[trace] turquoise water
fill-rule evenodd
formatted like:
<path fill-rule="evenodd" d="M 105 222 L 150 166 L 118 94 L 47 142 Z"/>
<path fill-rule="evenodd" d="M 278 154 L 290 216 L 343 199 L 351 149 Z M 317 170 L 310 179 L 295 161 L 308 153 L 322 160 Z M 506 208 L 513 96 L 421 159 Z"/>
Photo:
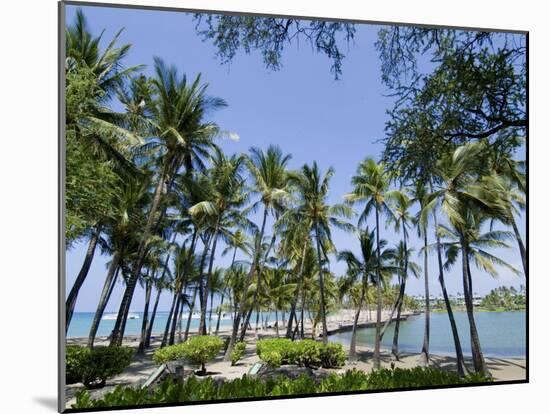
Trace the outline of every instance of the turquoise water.
<path fill-rule="evenodd" d="M 525 357 L 526 351 L 526 312 L 477 312 L 475 317 L 481 344 L 482 350 L 486 356 L 503 357 Z M 452 355 L 455 351 L 448 315 L 444 313 L 431 313 L 430 318 L 430 352 L 435 354 Z M 399 344 L 399 349 L 404 352 L 419 353 L 422 347 L 424 330 L 424 314 L 411 317 L 407 320 L 400 323 Z M 469 328 L 466 312 L 455 312 L 455 317 L 464 354 L 471 355 Z M 358 329 L 357 336 L 357 344 L 372 347 L 374 343 L 374 328 Z M 351 331 L 329 336 L 330 340 L 348 345 L 351 338 Z M 382 344 L 384 348 L 391 349 L 394 329 L 392 324 L 387 330 L 383 338 Z"/>
<path fill-rule="evenodd" d="M 68 338 L 81 337 L 87 337 L 94 317 L 94 312 L 76 312 L 73 316 L 67 335 Z M 125 335 L 139 335 L 141 332 L 142 320 L 143 312 L 130 312 L 126 326 Z M 110 313 L 106 313 L 100 323 L 98 330 L 97 336 L 108 336 L 114 327 L 116 320 L 116 314 Z M 165 328 L 169 312 L 167 311 L 158 311 L 155 318 L 152 332 L 155 334 L 162 334 Z M 220 321 L 220 328 L 226 328 L 232 326 L 232 321 L 231 316 L 228 312 Z M 198 330 L 200 314 L 196 312 L 192 315 L 191 324 L 191 330 Z M 185 312 L 182 319 L 182 329 L 185 330 L 188 314 Z M 274 314 L 269 314 L 267 322 L 271 325 L 275 322 L 275 318 Z M 212 319 L 212 323 L 214 330 L 217 322 L 217 314 L 213 312 Z M 250 321 L 251 325 L 255 327 L 256 316 L 253 312 Z M 207 326 L 208 324 L 208 313 L 207 315 Z M 278 317 L 281 318 L 281 313 Z"/>
<path fill-rule="evenodd" d="M 77 337 L 87 337 L 94 317 L 94 312 L 78 312 L 73 315 L 67 335 L 68 338 Z M 143 312 L 131 312 L 127 321 L 125 335 L 137 335 L 141 333 L 142 320 Z M 97 336 L 108 336 L 114 327 L 116 320 L 116 314 L 105 314 L 99 325 Z M 158 334 L 164 332 L 169 312 L 167 311 L 162 312 L 158 310 L 153 326 L 153 333 Z M 198 313 L 193 315 L 191 322 L 191 330 L 198 329 L 200 315 Z M 224 327 L 231 326 L 231 320 L 228 315 L 220 321 L 220 327 Z M 187 321 L 188 314 L 184 312 L 182 320 L 183 329 L 185 329 Z M 212 322 L 214 329 L 217 321 L 217 314 L 213 314 L 212 318 Z"/>

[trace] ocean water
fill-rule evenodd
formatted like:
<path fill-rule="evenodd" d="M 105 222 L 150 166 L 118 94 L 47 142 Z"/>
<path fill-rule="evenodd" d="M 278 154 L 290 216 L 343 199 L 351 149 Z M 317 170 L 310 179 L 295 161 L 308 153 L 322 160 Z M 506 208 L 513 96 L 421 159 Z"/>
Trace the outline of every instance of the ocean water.
<path fill-rule="evenodd" d="M 67 334 L 67 338 L 83 337 L 87 337 L 94 317 L 94 312 L 74 312 Z M 130 312 L 126 326 L 125 335 L 140 335 L 143 318 L 143 312 Z M 101 320 L 98 330 L 97 336 L 108 336 L 114 327 L 116 320 L 116 313 L 106 313 Z M 162 334 L 165 328 L 169 312 L 167 311 L 157 311 L 153 327 L 153 334 Z M 232 319 L 230 313 L 223 314 L 220 323 L 220 328 L 232 327 Z M 194 312 L 191 321 L 191 331 L 196 331 L 199 325 L 200 315 L 198 312 Z M 185 330 L 187 319 L 189 314 L 184 311 L 182 321 L 182 329 Z M 272 325 L 275 321 L 275 314 L 268 314 L 268 323 Z M 217 313 L 212 313 L 212 320 L 214 330 L 217 322 Z M 255 327 L 256 316 L 253 312 L 250 321 L 251 325 Z M 208 325 L 208 312 L 207 314 L 207 327 Z M 281 320 L 281 313 L 279 317 Z"/>
<path fill-rule="evenodd" d="M 483 353 L 487 356 L 500 357 L 525 357 L 526 351 L 526 312 L 478 312 L 474 315 Z M 449 319 L 447 313 L 431 313 L 430 318 L 430 352 L 435 354 L 448 355 L 453 355 L 455 351 Z M 399 342 L 399 349 L 404 352 L 419 353 L 422 348 L 424 329 L 424 315 L 420 314 L 400 323 Z M 466 312 L 454 312 L 464 355 L 471 355 L 471 349 L 468 320 Z M 374 343 L 375 328 L 358 329 L 357 336 L 357 344 L 372 347 Z M 351 338 L 351 331 L 329 336 L 329 340 L 349 345 Z M 387 349 L 391 349 L 394 331 L 393 324 L 388 327 L 382 341 L 382 346 Z M 374 311 L 371 316 L 375 317 Z"/>

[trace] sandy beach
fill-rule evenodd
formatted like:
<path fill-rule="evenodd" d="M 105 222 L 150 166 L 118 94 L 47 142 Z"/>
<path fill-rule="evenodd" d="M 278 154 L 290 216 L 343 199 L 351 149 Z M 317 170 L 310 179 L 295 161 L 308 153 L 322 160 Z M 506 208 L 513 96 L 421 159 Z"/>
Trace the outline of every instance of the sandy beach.
<path fill-rule="evenodd" d="M 276 336 L 276 330 L 272 327 L 256 331 L 253 326 L 247 333 L 246 340 L 247 345 L 244 357 L 233 367 L 230 362 L 224 362 L 222 353 L 212 362 L 208 364 L 207 368 L 213 378 L 225 379 L 229 380 L 240 377 L 248 372 L 255 363 L 260 361 L 256 354 L 255 345 L 257 339 Z M 98 398 L 107 392 L 112 391 L 117 385 L 128 386 L 137 386 L 144 383 L 157 367 L 152 360 L 153 353 L 160 345 L 161 335 L 154 335 L 150 348 L 142 355 L 135 355 L 132 362 L 123 373 L 107 380 L 107 385 L 103 388 L 89 391 L 93 398 Z M 486 357 L 486 362 L 494 381 L 524 380 L 526 376 L 526 361 L 522 358 L 504 358 Z M 357 346 L 357 360 L 347 362 L 341 369 L 329 371 L 339 373 L 355 368 L 368 372 L 372 370 L 372 357 L 373 351 L 371 347 Z M 402 353 L 399 361 L 395 360 L 388 350 L 383 349 L 381 356 L 382 367 L 388 367 L 411 368 L 419 365 L 419 355 L 410 353 Z M 353 311 L 349 310 L 341 310 L 335 315 L 331 315 L 328 319 L 328 330 L 347 329 L 352 321 Z M 457 362 L 453 356 L 431 354 L 430 359 L 430 365 L 444 370 L 454 370 Z M 74 396 L 77 391 L 84 387 L 80 384 L 67 385 L 66 406 L 70 407 L 75 401 Z M 137 348 L 139 341 L 139 336 L 126 336 L 122 345 Z M 66 344 L 76 344 L 85 346 L 87 338 L 69 338 Z M 96 345 L 109 345 L 106 336 L 96 339 Z M 364 323 L 374 322 L 369 316 L 366 311 L 359 322 Z M 184 365 L 185 376 L 193 373 L 195 367 Z M 311 325 L 308 321 L 305 325 L 307 337 L 311 337 Z M 229 328 L 219 332 L 220 336 L 224 337 L 230 334 Z M 388 319 L 390 311 L 385 311 L 383 315 L 383 321 Z M 471 367 L 471 361 L 466 357 L 466 366 Z M 408 317 L 412 313 L 404 313 L 402 317 Z M 284 330 L 280 328 L 280 336 L 284 336 Z"/>

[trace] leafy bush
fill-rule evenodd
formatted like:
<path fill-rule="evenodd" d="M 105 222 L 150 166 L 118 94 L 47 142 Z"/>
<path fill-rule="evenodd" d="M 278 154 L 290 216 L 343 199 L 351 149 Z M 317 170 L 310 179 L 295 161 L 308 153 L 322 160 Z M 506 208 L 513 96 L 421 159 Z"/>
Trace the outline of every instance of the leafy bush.
<path fill-rule="evenodd" d="M 294 348 L 294 352 L 293 353 L 294 359 L 293 363 L 297 364 L 297 365 L 315 368 L 321 366 L 321 349 L 323 346 L 323 344 L 310 339 L 306 340 L 297 341 L 293 344 Z"/>
<path fill-rule="evenodd" d="M 168 346 L 156 350 L 153 355 L 153 360 L 156 364 L 160 365 L 167 362 L 176 360 L 183 359 L 184 355 L 183 347 L 184 349 L 184 343 Z"/>
<path fill-rule="evenodd" d="M 229 381 L 217 382 L 211 378 L 199 379 L 193 376 L 184 381 L 173 381 L 170 377 L 150 392 L 146 389 L 119 386 L 113 391 L 105 394 L 102 399 L 94 400 L 86 390 L 76 393 L 76 403 L 71 407 L 76 409 L 110 407 L 165 403 L 177 403 L 195 401 L 222 400 L 326 393 L 429 386 L 438 385 L 450 385 L 487 382 L 491 380 L 478 376 L 470 376 L 462 378 L 455 374 L 431 368 L 414 368 L 412 369 L 382 369 L 368 374 L 355 369 L 340 375 L 333 373 L 318 382 L 305 374 L 293 379 L 281 376 L 275 378 L 261 379 L 247 376 Z"/>
<path fill-rule="evenodd" d="M 153 357 L 155 363 L 160 364 L 170 361 L 181 359 L 185 359 L 192 364 L 197 365 L 201 368 L 200 372 L 205 375 L 206 371 L 205 364 L 212 359 L 219 353 L 223 346 L 223 340 L 216 336 L 203 335 L 201 336 L 195 336 L 182 343 L 162 348 L 156 351 Z"/>
<path fill-rule="evenodd" d="M 265 362 L 264 356 L 268 353 L 268 358 L 274 359 L 272 353 L 278 353 L 281 361 L 280 364 L 288 364 L 295 359 L 294 346 L 294 342 L 289 339 L 283 338 L 273 338 L 271 339 L 265 339 L 257 341 L 256 346 L 256 351 L 258 356 Z"/>
<path fill-rule="evenodd" d="M 325 345 L 320 348 L 320 352 L 321 366 L 325 368 L 339 368 L 345 366 L 346 357 L 346 353 L 341 343 L 330 343 Z"/>
<path fill-rule="evenodd" d="M 275 368 L 277 368 L 281 366 L 283 360 L 280 352 L 274 351 L 263 351 L 261 359 L 269 366 Z"/>
<path fill-rule="evenodd" d="M 72 345 L 66 347 L 66 362 L 65 366 L 66 372 L 66 383 L 71 384 L 79 382 L 82 380 L 82 367 L 85 359 L 88 355 L 90 351 L 88 348 Z"/>
<path fill-rule="evenodd" d="M 273 367 L 277 367 L 286 364 L 293 364 L 315 368 L 321 367 L 328 368 L 336 368 L 341 367 L 345 364 L 346 354 L 341 344 L 329 344 L 325 345 L 319 342 L 310 339 L 297 341 L 292 341 L 289 339 L 276 338 L 257 341 L 257 353 L 261 360 Z"/>
<path fill-rule="evenodd" d="M 95 347 L 91 349 L 77 346 L 68 346 L 66 356 L 66 373 L 67 383 L 82 382 L 86 388 L 100 388 L 104 386 L 107 378 L 120 374 L 130 364 L 133 353 L 133 349 L 126 347 Z"/>
<path fill-rule="evenodd" d="M 230 357 L 231 357 L 231 361 L 232 365 L 234 365 L 241 359 L 244 354 L 246 347 L 246 343 L 243 341 L 236 343 Z"/>

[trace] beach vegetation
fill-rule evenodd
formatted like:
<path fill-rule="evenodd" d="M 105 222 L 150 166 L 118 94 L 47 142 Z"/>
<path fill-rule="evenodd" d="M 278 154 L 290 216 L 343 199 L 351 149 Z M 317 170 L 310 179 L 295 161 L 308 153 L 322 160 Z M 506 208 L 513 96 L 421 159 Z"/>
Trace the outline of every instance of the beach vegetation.
<path fill-rule="evenodd" d="M 491 379 L 476 375 L 461 377 L 454 373 L 431 368 L 417 368 L 410 369 L 383 369 L 370 373 L 354 369 L 341 374 L 331 373 L 327 378 L 317 379 L 304 374 L 294 378 L 280 376 L 264 379 L 245 376 L 232 380 L 219 382 L 211 378 L 199 379 L 193 376 L 183 381 L 175 381 L 169 378 L 151 391 L 141 388 L 119 386 L 98 399 L 93 399 L 87 391 L 79 391 L 76 396 L 76 402 L 72 407 L 78 409 L 165 403 L 179 403 L 195 401 L 202 401 L 301 395 L 305 395 L 386 389 L 399 389 L 409 387 L 439 386 L 486 383 Z"/>
<path fill-rule="evenodd" d="M 120 374 L 131 362 L 134 351 L 130 348 L 126 347 L 94 347 L 93 349 L 77 346 L 68 346 L 66 352 L 66 373 L 67 383 L 82 382 L 86 388 L 102 388 L 105 384 L 107 379 L 113 376 Z"/>

